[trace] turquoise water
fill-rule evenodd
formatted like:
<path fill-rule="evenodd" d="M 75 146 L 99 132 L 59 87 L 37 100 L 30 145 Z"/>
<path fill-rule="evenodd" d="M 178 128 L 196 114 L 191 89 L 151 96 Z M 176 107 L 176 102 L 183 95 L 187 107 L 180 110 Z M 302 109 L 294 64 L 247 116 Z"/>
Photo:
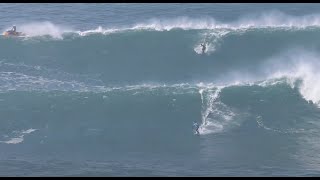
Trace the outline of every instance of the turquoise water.
<path fill-rule="evenodd" d="M 320 13 L 320 4 L 0 4 L 0 28 L 2 32 L 16 25 L 17 31 L 25 33 L 24 37 L 0 37 L 0 176 L 319 176 L 320 159 L 318 142 L 320 129 L 319 87 Z M 194 134 L 193 122 L 200 124 L 199 135 Z M 201 43 L 206 44 L 206 50 L 202 52 Z"/>

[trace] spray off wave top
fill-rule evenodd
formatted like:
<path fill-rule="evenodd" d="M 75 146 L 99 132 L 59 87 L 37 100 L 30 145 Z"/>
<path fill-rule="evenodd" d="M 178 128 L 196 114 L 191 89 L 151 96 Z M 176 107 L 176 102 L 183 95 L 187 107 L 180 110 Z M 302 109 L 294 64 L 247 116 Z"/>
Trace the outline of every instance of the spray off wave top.
<path fill-rule="evenodd" d="M 56 38 L 62 38 L 64 34 L 73 33 L 82 36 L 93 34 L 107 34 L 128 31 L 150 30 L 157 31 L 169 31 L 177 29 L 188 30 L 210 30 L 239 31 L 243 31 L 249 29 L 259 29 L 264 28 L 279 29 L 302 29 L 310 27 L 318 28 L 320 25 L 320 14 L 314 14 L 302 16 L 293 16 L 275 11 L 271 12 L 258 14 L 252 14 L 242 17 L 235 21 L 229 22 L 220 22 L 211 17 L 201 18 L 179 17 L 171 19 L 160 19 L 155 18 L 142 22 L 120 27 L 111 27 L 100 25 L 96 28 L 85 30 L 77 30 L 71 27 L 56 24 L 52 21 L 26 23 L 22 24 L 17 24 L 18 31 L 21 31 L 25 33 L 30 37 L 47 35 Z M 6 27 L 7 29 L 11 27 Z"/>

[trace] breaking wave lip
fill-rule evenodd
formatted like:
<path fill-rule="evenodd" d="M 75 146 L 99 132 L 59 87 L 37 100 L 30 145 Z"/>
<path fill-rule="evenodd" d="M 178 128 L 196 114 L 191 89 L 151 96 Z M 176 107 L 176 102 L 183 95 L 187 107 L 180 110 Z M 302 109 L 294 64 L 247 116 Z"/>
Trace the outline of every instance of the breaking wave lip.
<path fill-rule="evenodd" d="M 128 92 L 132 91 L 133 95 L 139 93 L 143 93 L 157 91 L 159 90 L 165 92 L 169 89 L 169 94 L 187 94 L 189 93 L 194 94 L 198 93 L 201 100 L 201 118 L 200 116 L 201 123 L 199 127 L 199 131 L 200 135 L 203 135 L 222 132 L 230 127 L 234 127 L 234 125 L 240 125 L 241 122 L 237 122 L 236 120 L 239 115 L 242 115 L 235 112 L 229 107 L 220 101 L 219 97 L 224 88 L 230 87 L 243 86 L 256 86 L 256 85 L 264 87 L 275 86 L 281 83 L 287 84 L 291 82 L 286 77 L 281 79 L 270 79 L 262 81 L 250 82 L 245 82 L 241 83 L 237 82 L 226 85 L 218 85 L 211 83 L 203 83 L 193 84 L 185 83 L 168 85 L 166 84 L 145 84 L 122 86 L 117 87 L 95 86 L 88 86 L 83 83 L 75 89 L 60 89 L 60 91 L 92 92 L 95 93 L 118 92 Z M 20 132 L 20 135 L 11 139 L 7 141 L 0 141 L 9 144 L 16 144 L 22 142 L 24 135 L 30 133 L 34 131 L 33 129 L 28 129 L 30 130 Z M 270 128 L 264 126 L 261 121 L 257 121 L 258 125 L 263 128 L 269 130 Z M 55 83 L 61 84 L 61 82 L 49 80 L 47 83 L 57 82 Z M 42 91 L 44 89 L 34 89 L 31 91 Z M 32 88 L 40 88 L 35 86 L 31 84 Z M 11 87 L 9 90 L 10 91 L 14 90 Z M 43 91 L 47 91 L 52 91 L 49 89 Z M 24 86 L 21 90 L 26 89 Z M 102 96 L 103 100 L 106 96 Z"/>
<path fill-rule="evenodd" d="M 307 101 L 311 100 L 315 103 L 320 103 L 320 98 L 317 94 L 319 87 L 313 83 L 320 75 L 313 66 L 312 64 L 298 64 L 296 69 L 285 71 L 276 71 L 263 80 L 238 80 L 227 82 L 223 84 L 211 83 L 199 83 L 195 84 L 185 83 L 170 84 L 148 83 L 134 85 L 118 86 L 105 86 L 97 79 L 90 79 L 101 84 L 99 85 L 91 85 L 81 81 L 73 80 L 67 80 L 45 77 L 38 75 L 29 75 L 18 72 L 0 72 L 0 81 L 1 85 L 0 90 L 1 92 L 12 91 L 63 91 L 86 92 L 100 93 L 112 91 L 133 91 L 137 90 L 140 91 L 165 89 L 168 88 L 172 90 L 177 90 L 174 92 L 179 92 L 179 90 L 199 90 L 200 96 L 204 90 L 217 89 L 220 91 L 225 87 L 238 86 L 257 85 L 265 87 L 266 86 L 270 86 L 285 82 L 293 88 L 298 87 L 302 95 Z M 219 95 L 218 94 L 213 96 L 215 97 Z M 300 80 L 301 82 L 297 84 Z"/>
<path fill-rule="evenodd" d="M 27 134 L 29 134 L 37 130 L 38 129 L 34 129 L 30 128 L 32 129 L 23 130 L 19 132 L 16 132 L 17 136 L 10 139 L 6 141 L 0 141 L 1 142 L 7 144 L 18 144 L 24 141 L 24 136 Z"/>
<path fill-rule="evenodd" d="M 188 30 L 212 30 L 228 32 L 242 32 L 251 29 L 259 29 L 263 28 L 272 29 L 298 30 L 308 28 L 320 28 L 320 14 L 312 14 L 301 16 L 296 16 L 288 15 L 278 11 L 271 11 L 258 14 L 249 14 L 231 22 L 220 22 L 211 17 L 200 18 L 178 17 L 169 19 L 161 18 L 153 18 L 143 22 L 121 27 L 115 27 L 103 28 L 101 25 L 94 29 L 84 30 L 75 30 L 69 27 L 55 24 L 49 21 L 26 23 L 18 26 L 18 31 L 24 32 L 28 37 L 43 36 L 48 35 L 54 38 L 63 39 L 64 34 L 74 33 L 80 36 L 85 36 L 93 34 L 102 34 L 106 35 L 108 34 L 129 31 L 149 30 L 156 31 L 169 31 L 177 29 Z"/>
<path fill-rule="evenodd" d="M 318 71 L 320 67 L 319 58 L 318 53 L 301 49 L 300 50 L 294 49 L 295 50 L 290 50 L 286 52 L 281 55 L 274 58 L 270 58 L 273 59 L 265 62 L 264 66 L 269 68 L 265 68 L 265 70 L 269 75 L 265 78 L 270 80 L 277 79 L 283 79 L 293 88 L 297 88 L 302 96 L 306 101 L 314 103 L 320 107 L 320 97 L 318 92 L 320 91 L 319 80 L 320 74 Z"/>
<path fill-rule="evenodd" d="M 98 32 L 115 32 L 121 30 L 149 30 L 164 31 L 168 31 L 176 29 L 191 30 L 203 30 L 207 29 L 212 30 L 216 29 L 233 30 L 237 30 L 255 28 L 293 28 L 320 27 L 320 14 L 313 14 L 301 16 L 296 16 L 288 15 L 278 11 L 273 11 L 269 12 L 265 12 L 260 14 L 252 14 L 242 17 L 237 20 L 230 22 L 226 23 L 220 22 L 211 17 L 205 18 L 201 18 L 179 17 L 171 19 L 162 19 L 156 18 L 150 19 L 143 23 L 138 23 L 130 27 L 124 28 L 104 29 L 101 27 L 93 31 Z"/>
<path fill-rule="evenodd" d="M 317 52 L 315 53 L 303 50 L 296 50 L 295 50 L 287 52 L 272 58 L 261 65 L 260 70 L 264 71 L 260 81 L 257 76 L 252 75 L 253 78 L 247 81 L 245 76 L 237 76 L 235 81 L 219 87 L 214 87 L 217 89 L 208 88 L 204 90 L 200 89 L 199 93 L 200 93 L 203 108 L 202 113 L 202 123 L 199 130 L 200 134 L 208 134 L 222 131 L 233 122 L 232 119 L 238 115 L 227 108 L 222 108 L 223 103 L 219 101 L 219 95 L 225 87 L 242 86 L 256 86 L 265 87 L 276 86 L 280 84 L 287 84 L 290 88 L 295 89 L 300 93 L 301 97 L 310 104 L 320 108 L 320 97 L 319 93 L 320 89 L 319 83 L 320 75 L 319 71 L 320 65 Z M 304 129 L 291 129 L 281 130 L 268 127 L 263 124 L 262 119 L 257 118 L 258 126 L 264 128 L 265 130 L 269 130 L 280 133 L 300 133 L 307 131 Z M 219 119 L 224 119 L 224 121 L 220 121 L 210 118 L 209 114 L 217 115 L 222 114 L 227 116 Z M 203 94 L 206 90 L 208 96 L 204 98 Z M 206 99 L 206 103 L 204 103 L 204 99 Z"/>
<path fill-rule="evenodd" d="M 208 134 L 221 132 L 231 124 L 237 123 L 234 120 L 238 115 L 220 101 L 219 96 L 225 87 L 240 86 L 252 86 L 256 85 L 264 87 L 274 86 L 280 83 L 284 83 L 288 85 L 292 88 L 297 88 L 300 93 L 305 100 L 313 102 L 319 106 L 320 98 L 318 94 L 319 90 L 318 80 L 320 76 L 318 72 L 318 67 L 320 67 L 320 63 L 318 63 L 317 54 L 309 54 L 303 51 L 296 51 L 295 49 L 294 53 L 289 52 L 290 56 L 279 56 L 271 59 L 277 64 L 272 65 L 267 63 L 262 65 L 262 67 L 267 66 L 266 70 L 268 75 L 264 76 L 262 80 L 252 79 L 249 81 L 243 80 L 247 77 L 237 77 L 236 81 L 224 81 L 226 84 L 206 83 L 202 83 L 192 84 L 188 83 L 168 84 L 151 83 L 113 87 L 109 87 L 104 85 L 91 85 L 74 80 L 73 81 L 59 80 L 52 78 L 46 78 L 39 76 L 33 76 L 15 72 L 0 72 L 1 92 L 14 91 L 46 91 L 88 92 L 97 93 L 131 91 L 133 94 L 157 91 L 169 92 L 170 94 L 179 93 L 185 94 L 188 93 L 198 94 L 201 99 L 201 124 L 199 130 L 200 134 Z M 19 136 L 7 142 L 19 142 L 22 138 Z M 291 61 L 291 66 L 287 66 L 288 61 Z M 265 125 L 260 123 L 261 127 Z M 286 63 L 281 65 L 284 61 Z M 12 64 L 6 64 L 11 66 Z"/>

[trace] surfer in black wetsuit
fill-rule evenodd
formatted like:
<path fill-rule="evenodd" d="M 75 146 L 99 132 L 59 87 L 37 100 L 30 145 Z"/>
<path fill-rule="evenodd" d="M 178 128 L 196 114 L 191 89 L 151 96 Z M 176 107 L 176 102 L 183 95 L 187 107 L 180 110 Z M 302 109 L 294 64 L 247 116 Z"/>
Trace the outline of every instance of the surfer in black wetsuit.
<path fill-rule="evenodd" d="M 10 33 L 16 33 L 16 26 L 14 25 L 11 30 L 7 31 Z"/>
<path fill-rule="evenodd" d="M 203 46 L 202 47 L 202 53 L 204 53 L 206 49 L 206 47 L 204 43 L 199 45 Z"/>
<path fill-rule="evenodd" d="M 16 26 L 14 25 L 11 30 L 8 30 L 7 33 L 9 33 L 11 35 L 15 35 L 17 33 L 16 30 Z"/>

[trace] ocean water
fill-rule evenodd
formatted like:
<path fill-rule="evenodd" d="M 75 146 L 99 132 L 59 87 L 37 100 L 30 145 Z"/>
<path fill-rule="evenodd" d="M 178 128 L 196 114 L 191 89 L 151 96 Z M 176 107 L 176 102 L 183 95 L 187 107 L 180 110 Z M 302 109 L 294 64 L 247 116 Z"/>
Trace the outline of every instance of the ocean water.
<path fill-rule="evenodd" d="M 16 24 L 18 31 L 26 34 L 21 37 L 10 37 L 0 36 L 0 176 L 320 176 L 320 71 L 320 4 L 146 4 L 29 4 L 0 4 L 0 27 L 1 33 Z M 194 122 L 199 123 L 199 134 L 195 134 Z M 202 52 L 201 43 L 206 44 L 206 50 Z"/>

